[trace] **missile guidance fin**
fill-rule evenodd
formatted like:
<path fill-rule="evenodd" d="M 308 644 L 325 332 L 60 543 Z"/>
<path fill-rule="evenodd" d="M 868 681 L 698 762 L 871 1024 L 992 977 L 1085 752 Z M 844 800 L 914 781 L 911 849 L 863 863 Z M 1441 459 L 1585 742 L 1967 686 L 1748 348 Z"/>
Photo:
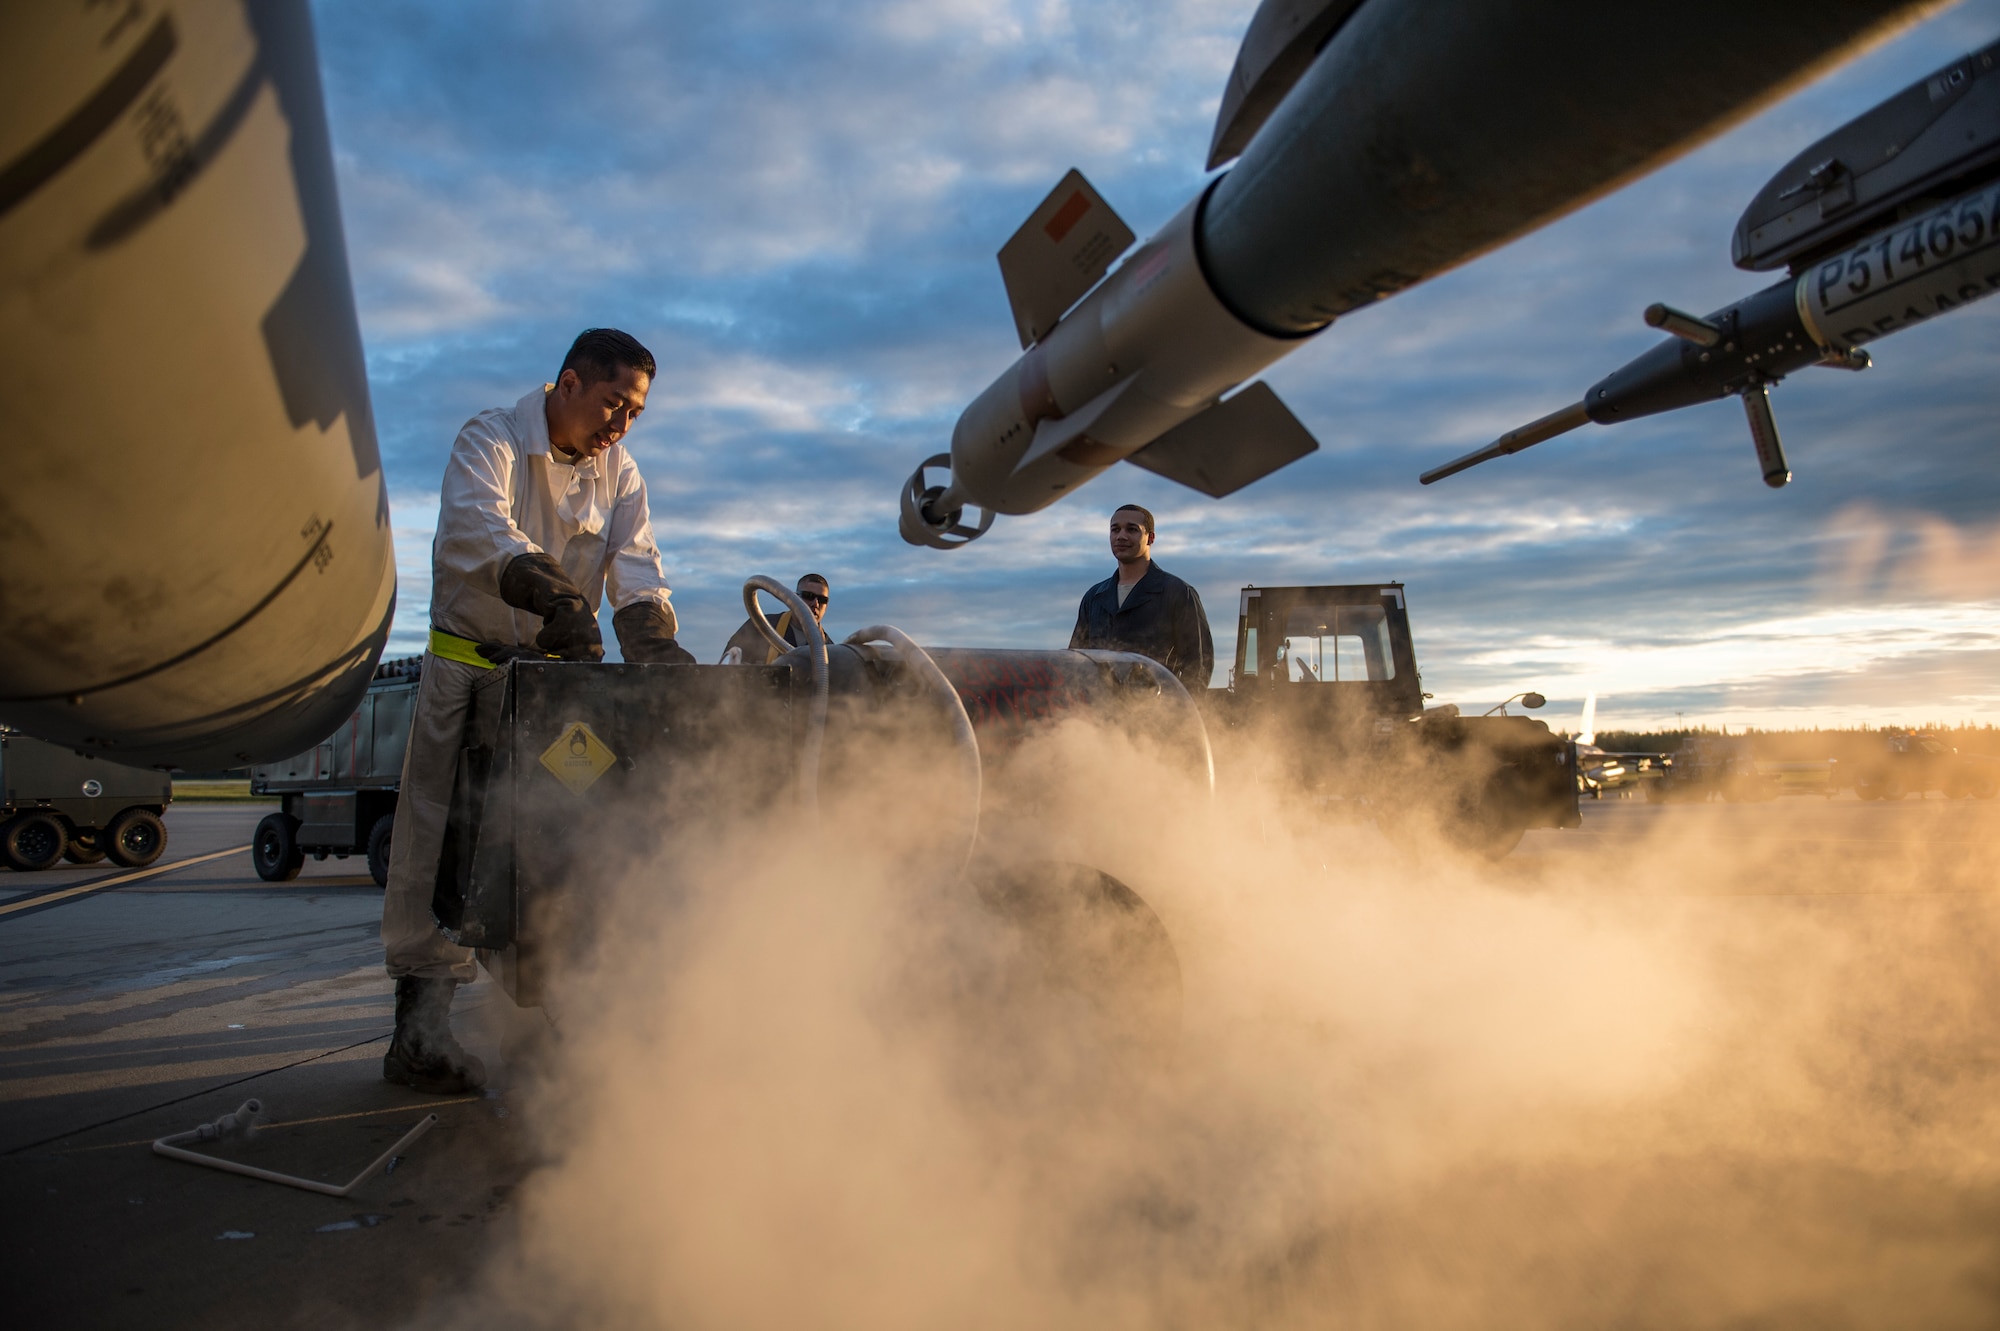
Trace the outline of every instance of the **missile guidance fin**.
<path fill-rule="evenodd" d="M 1259 381 L 1181 424 L 1125 460 L 1215 498 L 1224 497 L 1319 449 L 1318 442 L 1266 384 Z"/>
<path fill-rule="evenodd" d="M 1096 285 L 1114 261 L 1131 245 L 1136 236 L 1076 168 L 1071 170 L 999 251 L 998 260 L 1023 349 L 1046 337 L 1063 314 Z"/>

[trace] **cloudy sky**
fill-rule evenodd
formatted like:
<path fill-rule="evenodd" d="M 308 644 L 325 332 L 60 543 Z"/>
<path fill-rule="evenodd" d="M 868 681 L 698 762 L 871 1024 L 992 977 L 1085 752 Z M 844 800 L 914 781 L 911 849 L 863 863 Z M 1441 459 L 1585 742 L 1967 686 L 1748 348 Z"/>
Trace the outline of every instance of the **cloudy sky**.
<path fill-rule="evenodd" d="M 1039 516 L 1005 520 L 970 550 L 912 550 L 895 535 L 897 490 L 918 459 L 945 448 L 960 409 L 1019 353 L 993 253 L 1068 167 L 1080 167 L 1143 237 L 1199 189 L 1215 106 L 1254 0 L 886 0 L 572 5 L 320 0 L 315 3 L 351 258 L 397 532 L 403 596 L 393 651 L 416 651 L 427 618 L 429 548 L 444 457 L 460 423 L 548 378 L 581 326 L 621 325 L 654 349 L 662 370 L 631 446 L 645 474 L 687 645 L 711 661 L 738 620 L 745 575 L 829 574 L 837 630 L 885 620 L 942 645 L 1063 645 L 1082 589 L 1112 570 L 1103 535 L 1108 508 L 1135 499 L 1160 515 L 1159 561 L 1200 588 L 1226 657 L 1241 585 L 1405 580 L 1429 690 L 1465 705 L 1539 687 L 1558 726 L 1595 690 L 1603 726 L 2000 721 L 2000 471 L 1993 464 L 2000 385 L 2000 300 L 1884 341 L 1868 375 L 1807 371 L 1773 394 L 1797 479 L 1779 493 L 1762 485 L 1734 402 L 1567 437 L 1428 489 L 1417 473 L 1565 403 L 1658 338 L 1638 318 L 1649 301 L 1711 309 L 1765 284 L 1727 262 L 1734 220 L 1769 175 L 1817 136 L 2000 32 L 2000 0 L 1972 0 L 1914 28 L 1661 172 L 1490 256 L 1340 322 L 1266 376 L 1323 444 L 1318 454 L 1219 503 L 1127 466 Z"/>

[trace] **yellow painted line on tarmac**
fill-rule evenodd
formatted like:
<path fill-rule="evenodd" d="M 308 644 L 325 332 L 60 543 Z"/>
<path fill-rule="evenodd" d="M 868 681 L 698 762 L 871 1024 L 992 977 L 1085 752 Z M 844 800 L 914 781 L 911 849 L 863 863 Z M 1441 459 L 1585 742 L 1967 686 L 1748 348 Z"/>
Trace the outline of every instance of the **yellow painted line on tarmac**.
<path fill-rule="evenodd" d="M 0 907 L 0 917 L 19 911 L 31 909 L 172 872 L 184 868 L 248 851 L 251 847 L 247 844 L 103 879 L 9 903 Z"/>

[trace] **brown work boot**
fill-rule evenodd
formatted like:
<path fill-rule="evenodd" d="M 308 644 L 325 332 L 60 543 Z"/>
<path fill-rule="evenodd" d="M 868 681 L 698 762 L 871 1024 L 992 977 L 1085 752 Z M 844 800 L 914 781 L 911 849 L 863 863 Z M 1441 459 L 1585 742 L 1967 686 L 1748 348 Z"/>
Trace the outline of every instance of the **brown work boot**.
<path fill-rule="evenodd" d="M 456 981 L 403 976 L 396 980 L 395 1032 L 382 1064 L 384 1080 L 431 1094 L 461 1094 L 480 1089 L 486 1080 L 482 1062 L 456 1043 L 449 1026 L 449 1010 Z"/>

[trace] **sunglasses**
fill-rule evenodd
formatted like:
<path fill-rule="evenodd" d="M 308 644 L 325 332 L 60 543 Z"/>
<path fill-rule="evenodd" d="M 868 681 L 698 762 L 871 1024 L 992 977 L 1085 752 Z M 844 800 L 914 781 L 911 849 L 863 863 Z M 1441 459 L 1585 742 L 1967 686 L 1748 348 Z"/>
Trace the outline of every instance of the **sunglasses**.
<path fill-rule="evenodd" d="M 828 604 L 830 600 L 827 596 L 809 592 L 799 592 L 800 599 L 809 604 L 823 606 Z"/>

